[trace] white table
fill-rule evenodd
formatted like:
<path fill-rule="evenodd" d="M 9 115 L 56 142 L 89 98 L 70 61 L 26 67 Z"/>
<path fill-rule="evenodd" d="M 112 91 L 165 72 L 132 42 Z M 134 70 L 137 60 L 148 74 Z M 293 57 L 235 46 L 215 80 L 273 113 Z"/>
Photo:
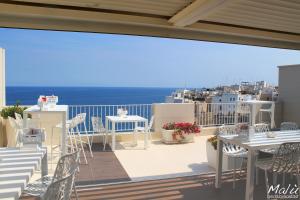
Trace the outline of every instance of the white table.
<path fill-rule="evenodd" d="M 255 167 L 255 159 L 257 151 L 263 149 L 278 146 L 283 143 L 290 142 L 300 142 L 300 130 L 294 131 L 276 131 L 277 135 L 275 138 L 267 138 L 265 133 L 257 133 L 250 139 L 243 138 L 237 135 L 223 135 L 218 136 L 218 148 L 216 177 L 215 188 L 221 188 L 222 163 L 223 151 L 223 143 L 229 143 L 241 146 L 248 150 L 247 169 L 246 191 L 245 196 L 245 200 L 253 200 L 254 183 Z"/>
<path fill-rule="evenodd" d="M 66 145 L 67 135 L 67 131 L 66 124 L 68 117 L 68 106 L 66 105 L 56 105 L 56 106 L 52 108 L 48 108 L 47 110 L 40 110 L 39 106 L 35 105 L 26 109 L 23 114 L 24 118 L 24 125 L 26 129 L 27 127 L 27 122 L 28 114 L 60 114 L 61 116 L 62 127 L 61 132 L 61 154 L 63 155 L 67 153 Z"/>
<path fill-rule="evenodd" d="M 111 132 L 112 136 L 112 151 L 115 151 L 115 142 L 116 128 L 116 124 L 119 123 L 134 123 L 136 128 L 139 122 L 140 123 L 144 123 L 145 129 L 146 131 L 148 128 L 148 119 L 144 118 L 140 116 L 134 115 L 127 115 L 126 117 L 116 116 L 106 116 L 105 121 L 105 126 L 108 132 Z M 148 147 L 148 142 L 149 134 L 147 131 L 145 134 L 144 145 L 146 150 Z M 109 123 L 111 123 L 111 126 L 109 126 Z M 111 127 L 111 130 L 109 130 L 109 127 Z"/>
<path fill-rule="evenodd" d="M 24 189 L 29 181 L 35 170 L 41 167 L 41 175 L 44 176 L 48 174 L 47 152 L 46 147 L 38 151 L 34 149 L 24 148 L 0 148 L 0 199 L 13 200 L 19 199 Z"/>

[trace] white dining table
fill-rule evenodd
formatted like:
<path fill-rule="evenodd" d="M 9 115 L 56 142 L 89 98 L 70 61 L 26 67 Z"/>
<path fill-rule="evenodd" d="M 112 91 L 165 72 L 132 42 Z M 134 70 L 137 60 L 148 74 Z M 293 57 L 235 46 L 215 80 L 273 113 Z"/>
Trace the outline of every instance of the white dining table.
<path fill-rule="evenodd" d="M 145 129 L 146 131 L 148 128 L 148 119 L 145 118 L 137 115 L 129 115 L 125 116 L 106 116 L 105 119 L 105 126 L 108 132 L 110 132 L 112 136 L 112 151 L 115 151 L 116 141 L 116 124 L 119 123 L 134 123 L 136 128 L 139 122 L 140 123 L 144 123 Z M 150 133 L 146 132 L 144 138 L 144 148 L 147 149 L 148 147 L 148 142 L 149 134 Z M 110 125 L 111 123 L 111 127 Z"/>
<path fill-rule="evenodd" d="M 0 148 L 0 200 L 18 200 L 26 186 L 34 173 L 34 171 L 40 168 L 41 170 L 41 176 L 46 176 L 48 173 L 47 152 L 46 148 L 38 149 L 40 150 L 35 149 L 23 148 Z"/>
<path fill-rule="evenodd" d="M 50 106 L 49 108 L 45 110 L 41 110 L 39 106 L 37 104 L 26 109 L 23 114 L 24 123 L 24 127 L 26 128 L 28 127 L 27 122 L 28 124 L 27 117 L 28 119 L 28 114 L 40 114 L 45 115 L 50 114 L 60 114 L 61 118 L 61 125 L 62 123 L 61 132 L 61 142 L 60 140 L 61 146 L 61 154 L 64 155 L 67 153 L 67 149 L 66 147 L 67 141 L 66 143 L 67 137 L 67 129 L 68 111 L 68 105 L 56 105 L 53 107 L 51 108 Z"/>
<path fill-rule="evenodd" d="M 267 137 L 265 133 L 255 133 L 250 139 L 248 138 L 237 135 L 218 135 L 217 156 L 217 164 L 215 188 L 221 188 L 222 165 L 223 151 L 223 143 L 228 143 L 240 146 L 248 150 L 247 157 L 247 176 L 246 185 L 245 200 L 253 200 L 254 184 L 255 168 L 255 164 L 257 152 L 262 149 L 270 148 L 279 146 L 281 144 L 288 142 L 300 142 L 300 130 L 293 131 L 273 131 L 277 134 L 275 138 L 271 138 Z"/>

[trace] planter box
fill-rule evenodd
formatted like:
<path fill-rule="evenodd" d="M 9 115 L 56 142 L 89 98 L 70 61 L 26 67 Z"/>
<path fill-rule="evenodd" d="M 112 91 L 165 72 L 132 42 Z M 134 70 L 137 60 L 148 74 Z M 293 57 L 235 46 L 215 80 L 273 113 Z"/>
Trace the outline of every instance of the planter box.
<path fill-rule="evenodd" d="M 0 146 L 7 147 L 16 147 L 17 143 L 17 136 L 16 131 L 10 124 L 8 119 L 5 119 L 1 118 L 2 122 L 2 133 L 0 135 L 1 139 L 0 140 Z M 34 127 L 33 123 L 29 118 L 28 121 L 28 127 Z"/>
<path fill-rule="evenodd" d="M 165 144 L 170 144 L 187 143 L 194 142 L 194 134 L 184 134 L 184 139 L 182 139 L 178 136 L 176 140 L 175 141 L 172 135 L 174 132 L 174 130 L 168 130 L 162 129 L 162 142 L 167 143 Z"/>
<path fill-rule="evenodd" d="M 211 144 L 211 143 L 207 141 L 206 144 L 206 151 L 208 164 L 215 169 L 217 168 L 217 152 Z M 228 156 L 223 153 L 223 160 L 222 167 L 222 171 L 230 170 L 234 168 L 234 158 Z M 236 158 L 236 168 L 239 169 L 241 165 L 242 161 L 242 159 L 240 158 Z"/>
<path fill-rule="evenodd" d="M 16 147 L 17 141 L 16 133 L 15 129 L 11 126 L 8 119 L 2 119 L 3 131 L 3 136 L 4 140 L 3 142 L 3 146 L 8 147 Z"/>

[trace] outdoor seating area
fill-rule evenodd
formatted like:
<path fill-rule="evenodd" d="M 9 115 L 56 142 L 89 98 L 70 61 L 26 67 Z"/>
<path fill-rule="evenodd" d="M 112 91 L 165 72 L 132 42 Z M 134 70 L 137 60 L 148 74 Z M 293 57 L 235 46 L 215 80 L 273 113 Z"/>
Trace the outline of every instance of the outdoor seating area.
<path fill-rule="evenodd" d="M 267 124 L 260 121 L 259 110 L 257 113 L 258 117 L 253 125 L 248 122 L 216 126 L 215 132 L 205 133 L 206 128 L 201 127 L 201 133 L 194 136 L 192 141 L 188 143 L 165 143 L 163 138 L 153 138 L 155 119 L 160 119 L 160 115 L 150 115 L 149 119 L 136 115 L 120 114 L 121 110 L 116 109 L 116 115 L 104 115 L 105 121 L 99 116 L 95 115 L 91 116 L 84 112 L 76 113 L 73 117 L 69 118 L 68 106 L 59 105 L 46 109 L 38 109 L 37 105 L 25 109 L 23 116 L 15 112 L 15 118 L 8 118 L 15 130 L 15 147 L 1 149 L 0 162 L 3 172 L 10 164 L 19 163 L 21 165 L 8 173 L 21 173 L 14 181 L 20 185 L 11 188 L 11 183 L 2 182 L 1 197 L 18 199 L 21 195 L 26 199 L 32 196 L 56 195 L 50 192 L 52 187 L 58 187 L 65 188 L 58 195 L 72 195 L 77 199 L 99 184 L 118 184 L 125 182 L 137 182 L 146 183 L 151 180 L 158 180 L 171 181 L 181 177 L 188 179 L 192 176 L 193 182 L 196 176 L 204 177 L 204 174 L 210 174 L 209 187 L 217 189 L 223 187 L 223 174 L 227 177 L 225 182 L 226 188 L 230 184 L 233 192 L 241 190 L 241 180 L 245 188 L 246 199 L 250 199 L 259 180 L 260 187 L 265 187 L 265 195 L 270 185 L 270 174 L 275 185 L 279 179 L 286 183 L 286 176 L 295 177 L 294 181 L 298 179 L 298 154 L 300 150 L 297 145 L 300 140 L 300 132 L 295 122 L 282 122 L 279 129 L 271 129 L 272 117 Z M 43 116 L 49 115 L 63 116 L 58 123 L 50 124 L 48 129 L 43 127 Z M 208 139 L 217 134 L 217 148 L 215 157 L 211 158 L 213 154 L 206 148 L 211 145 Z M 176 126 L 181 127 L 189 124 L 177 124 L 168 123 L 161 128 Z M 17 156 L 12 163 L 4 160 L 9 156 L 5 154 Z M 115 140 L 119 134 L 127 136 L 127 140 Z M 25 158 L 21 155 L 26 155 L 30 161 L 26 165 L 21 164 Z M 67 155 L 73 155 L 73 164 L 66 160 Z M 226 159 L 226 168 L 222 167 L 222 159 Z M 216 158 L 216 165 L 208 161 Z M 79 187 L 79 195 L 76 197 L 76 187 Z M 71 184 L 72 188 L 64 187 L 65 184 Z M 260 154 L 268 155 L 260 159 Z M 50 138 L 46 138 L 50 129 Z M 6 177 L 10 177 L 11 175 L 2 174 Z M 197 194 L 198 188 L 193 188 Z M 90 124 L 92 132 L 88 129 Z M 259 171 L 264 170 L 264 175 Z M 43 174 L 40 179 L 38 174 Z M 22 176 L 25 172 L 28 176 Z M 61 131 L 65 128 L 65 132 Z"/>

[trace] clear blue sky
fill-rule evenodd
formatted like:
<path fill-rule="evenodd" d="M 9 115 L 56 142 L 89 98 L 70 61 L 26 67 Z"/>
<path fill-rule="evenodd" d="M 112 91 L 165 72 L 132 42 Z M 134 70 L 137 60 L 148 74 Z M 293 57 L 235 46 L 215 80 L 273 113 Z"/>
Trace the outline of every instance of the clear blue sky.
<path fill-rule="evenodd" d="M 8 29 L 0 29 L 0 47 L 6 48 L 6 71 L 7 85 L 38 86 L 114 86 L 143 87 L 185 87 L 211 87 L 223 84 L 230 84 L 247 81 L 265 80 L 273 84 L 277 84 L 278 78 L 278 65 L 295 64 L 300 64 L 300 51 L 296 51 L 228 44 L 172 39 L 132 36 L 101 34 L 47 31 Z"/>

